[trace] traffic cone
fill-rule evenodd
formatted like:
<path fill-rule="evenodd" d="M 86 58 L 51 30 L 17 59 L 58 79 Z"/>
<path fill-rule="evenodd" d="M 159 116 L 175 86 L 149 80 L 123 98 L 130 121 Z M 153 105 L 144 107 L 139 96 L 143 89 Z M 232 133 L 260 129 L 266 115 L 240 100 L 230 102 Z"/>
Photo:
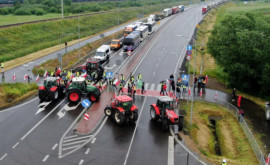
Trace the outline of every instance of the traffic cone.
<path fill-rule="evenodd" d="M 215 95 L 215 99 L 216 101 L 218 97 L 217 92 L 216 90 Z"/>
<path fill-rule="evenodd" d="M 202 97 L 202 87 L 200 90 L 199 96 Z"/>
<path fill-rule="evenodd" d="M 191 90 L 189 86 L 188 90 L 188 94 L 190 97 L 191 93 Z"/>

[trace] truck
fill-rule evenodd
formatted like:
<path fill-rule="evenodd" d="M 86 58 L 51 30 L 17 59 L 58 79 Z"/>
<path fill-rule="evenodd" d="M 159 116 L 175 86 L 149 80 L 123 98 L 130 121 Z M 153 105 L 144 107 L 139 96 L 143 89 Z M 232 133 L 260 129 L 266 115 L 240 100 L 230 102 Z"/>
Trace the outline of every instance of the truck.
<path fill-rule="evenodd" d="M 124 33 L 124 37 L 128 36 L 128 35 L 134 31 L 137 27 L 136 25 L 129 25 L 125 27 Z"/>
<path fill-rule="evenodd" d="M 168 16 L 172 15 L 172 9 L 171 8 L 167 8 L 163 10 L 163 15 L 164 17 L 168 17 Z"/>
<path fill-rule="evenodd" d="M 147 18 L 147 22 L 157 21 L 155 20 L 157 19 L 155 14 L 153 14 L 149 15 L 149 17 Z"/>
<path fill-rule="evenodd" d="M 113 39 L 110 44 L 110 48 L 113 50 L 117 50 L 121 48 L 122 46 L 122 39 Z"/>
<path fill-rule="evenodd" d="M 177 14 L 179 12 L 179 8 L 176 6 L 174 7 L 172 7 L 172 15 Z"/>
<path fill-rule="evenodd" d="M 184 10 L 184 5 L 179 5 L 181 6 L 178 6 L 180 12 L 183 12 Z"/>
<path fill-rule="evenodd" d="M 202 14 L 206 14 L 207 13 L 209 9 L 208 5 L 204 6 L 202 8 Z"/>

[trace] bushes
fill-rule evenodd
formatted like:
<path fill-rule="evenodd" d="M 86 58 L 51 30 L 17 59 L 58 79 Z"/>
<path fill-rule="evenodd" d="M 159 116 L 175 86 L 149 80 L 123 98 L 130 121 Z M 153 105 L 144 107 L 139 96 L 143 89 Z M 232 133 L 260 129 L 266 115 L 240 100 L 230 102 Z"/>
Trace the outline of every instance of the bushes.
<path fill-rule="evenodd" d="M 32 15 L 31 9 L 20 8 L 16 10 L 14 14 L 17 15 Z"/>
<path fill-rule="evenodd" d="M 39 16 L 42 15 L 46 14 L 46 13 L 43 9 L 37 8 L 35 12 L 35 14 Z"/>
<path fill-rule="evenodd" d="M 9 14 L 9 10 L 6 8 L 0 8 L 0 13 L 1 15 L 5 15 Z"/>

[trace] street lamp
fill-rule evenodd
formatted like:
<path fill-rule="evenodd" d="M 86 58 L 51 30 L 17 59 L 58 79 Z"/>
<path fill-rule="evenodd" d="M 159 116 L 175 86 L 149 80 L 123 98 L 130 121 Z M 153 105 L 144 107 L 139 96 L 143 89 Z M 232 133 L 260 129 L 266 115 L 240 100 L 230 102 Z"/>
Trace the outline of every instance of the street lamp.
<path fill-rule="evenodd" d="M 63 7 L 64 5 L 63 0 L 61 0 L 61 7 L 62 19 L 64 18 L 64 12 L 63 9 L 64 11 Z"/>

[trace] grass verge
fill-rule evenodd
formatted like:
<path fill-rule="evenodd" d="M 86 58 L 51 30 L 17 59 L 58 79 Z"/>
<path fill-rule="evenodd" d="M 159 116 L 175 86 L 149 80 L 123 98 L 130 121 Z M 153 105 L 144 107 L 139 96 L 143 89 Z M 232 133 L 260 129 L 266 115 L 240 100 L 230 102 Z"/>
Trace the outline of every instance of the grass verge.
<path fill-rule="evenodd" d="M 193 124 L 190 130 L 190 137 L 192 138 L 192 142 L 186 144 L 193 149 L 192 145 L 197 147 L 202 156 L 209 161 L 215 164 L 220 164 L 223 158 L 227 158 L 228 164 L 240 165 L 244 164 L 249 165 L 259 164 L 258 163 L 257 159 L 248 141 L 237 120 L 224 108 L 220 106 L 207 103 L 203 102 L 195 102 L 193 106 Z M 221 156 L 216 156 L 214 147 L 216 143 L 215 138 L 212 132 L 213 127 L 210 123 L 209 118 L 214 118 L 218 119 L 216 123 L 216 132 L 220 146 Z M 185 123 L 189 123 L 190 119 L 190 107 L 183 103 L 182 109 L 184 109 L 187 111 L 187 115 L 185 118 Z"/>

